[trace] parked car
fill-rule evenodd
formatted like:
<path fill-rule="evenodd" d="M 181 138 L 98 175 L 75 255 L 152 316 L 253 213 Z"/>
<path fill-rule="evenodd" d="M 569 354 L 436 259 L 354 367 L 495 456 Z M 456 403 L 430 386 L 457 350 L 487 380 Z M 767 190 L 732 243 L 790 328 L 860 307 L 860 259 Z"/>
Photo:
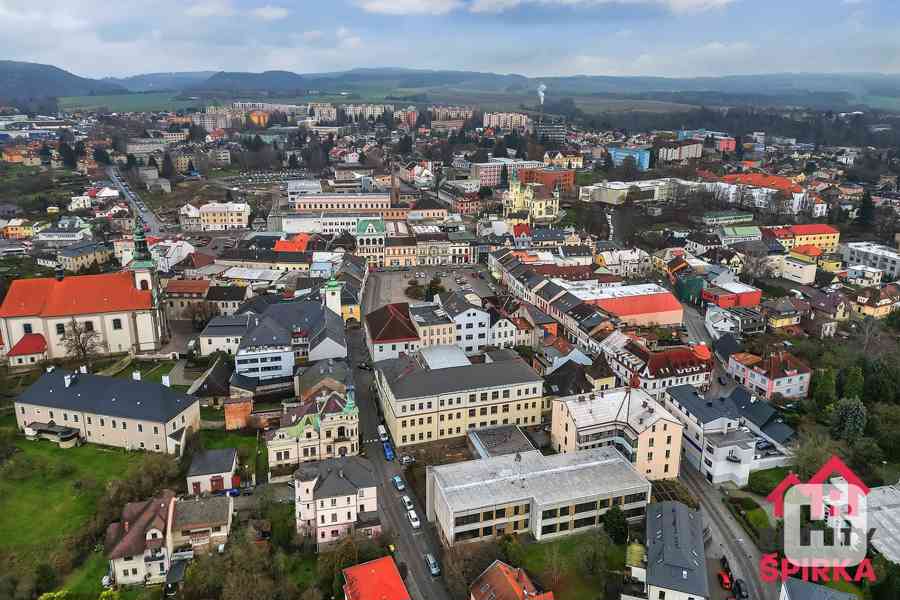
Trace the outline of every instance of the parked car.
<path fill-rule="evenodd" d="M 362 370 L 372 371 L 373 369 L 372 365 L 367 362 L 363 361 L 358 363 L 357 367 Z"/>
<path fill-rule="evenodd" d="M 387 442 L 383 442 L 383 450 L 384 456 L 387 461 L 393 461 L 395 457 L 394 451 L 392 447 L 391 443 L 386 441 Z"/>
<path fill-rule="evenodd" d="M 727 571 L 723 570 L 718 572 L 717 576 L 719 583 L 723 589 L 728 590 L 732 589 L 732 582 L 730 574 Z"/>
<path fill-rule="evenodd" d="M 392 476 L 392 482 L 395 488 L 399 491 L 405 490 L 405 484 L 403 480 L 399 475 Z"/>
<path fill-rule="evenodd" d="M 728 381 L 726 377 L 724 375 L 720 375 L 718 378 L 718 381 L 720 385 L 727 385 Z"/>
<path fill-rule="evenodd" d="M 418 516 L 414 510 L 408 510 L 407 515 L 408 519 L 413 529 L 417 529 L 421 527 L 421 523 Z"/>
<path fill-rule="evenodd" d="M 409 455 L 404 455 L 400 457 L 400 464 L 405 466 L 408 465 L 413 464 L 415 461 L 414 457 L 413 457 Z"/>
<path fill-rule="evenodd" d="M 720 559 L 720 564 L 722 569 L 727 572 L 730 573 L 731 571 L 729 563 L 727 557 L 723 555 Z"/>
<path fill-rule="evenodd" d="M 749 593 L 747 585 L 745 581 L 741 579 L 735 579 L 733 583 L 732 589 L 734 598 L 738 600 L 745 600 L 749 599 Z"/>
<path fill-rule="evenodd" d="M 411 499 L 408 495 L 403 495 L 401 498 L 401 502 L 407 511 L 411 511 L 414 510 L 414 505 Z"/>
<path fill-rule="evenodd" d="M 440 576 L 441 572 L 440 566 L 436 558 L 432 554 L 428 553 L 424 555 L 425 564 L 430 574 L 434 577 Z"/>

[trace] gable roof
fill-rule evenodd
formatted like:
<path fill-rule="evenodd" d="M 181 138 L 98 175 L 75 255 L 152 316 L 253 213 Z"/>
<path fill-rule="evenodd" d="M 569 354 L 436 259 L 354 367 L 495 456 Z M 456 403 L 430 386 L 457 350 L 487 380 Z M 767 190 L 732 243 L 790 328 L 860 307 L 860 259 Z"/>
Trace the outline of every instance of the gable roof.
<path fill-rule="evenodd" d="M 187 474 L 188 477 L 215 474 L 226 472 L 231 472 L 237 458 L 237 452 L 235 448 L 220 448 L 218 449 L 208 449 L 197 453 L 193 456 L 191 464 Z"/>
<path fill-rule="evenodd" d="M 366 315 L 366 325 L 370 336 L 373 342 L 383 343 L 390 342 L 419 340 L 419 336 L 410 316 L 409 303 L 395 303 L 386 305 Z"/>
<path fill-rule="evenodd" d="M 206 300 L 211 301 L 242 301 L 246 298 L 247 292 L 247 288 L 242 286 L 233 285 L 225 286 L 217 286 L 209 286 L 206 295 Z"/>
<path fill-rule="evenodd" d="M 15 317 L 30 316 L 51 317 L 139 310 L 149 310 L 152 306 L 151 290 L 140 290 L 135 287 L 133 275 L 129 271 L 96 275 L 87 275 L 66 277 L 61 280 L 50 278 L 18 279 L 13 281 L 0 309 L 0 317 Z"/>
<path fill-rule="evenodd" d="M 232 510 L 233 500 L 230 496 L 214 496 L 205 498 L 194 498 L 175 501 L 171 526 L 173 530 L 195 529 L 218 526 L 227 524 Z"/>
<path fill-rule="evenodd" d="M 157 383 L 89 374 L 73 373 L 57 368 L 50 372 L 46 372 L 17 398 L 16 402 L 26 404 L 66 410 L 79 411 L 101 415 L 164 423 L 186 410 L 198 401 L 195 397 L 189 396 Z M 70 385 L 66 388 L 65 379 L 67 375 L 71 376 Z"/>
<path fill-rule="evenodd" d="M 367 459 L 357 456 L 350 456 L 319 461 L 302 463 L 294 474 L 294 479 L 300 481 L 309 481 L 316 480 L 313 496 L 317 499 L 351 495 L 355 497 L 359 489 L 376 486 L 376 478 L 372 465 Z"/>
<path fill-rule="evenodd" d="M 47 350 L 47 344 L 43 335 L 33 333 L 26 334 L 9 350 L 7 357 L 24 356 L 42 353 Z"/>
<path fill-rule="evenodd" d="M 344 594 L 347 600 L 410 600 L 410 595 L 403 582 L 393 558 L 389 555 L 368 562 L 352 566 L 343 570 L 345 582 L 344 589 Z"/>
<path fill-rule="evenodd" d="M 105 549 L 110 559 L 141 555 L 149 547 L 161 547 L 164 543 L 164 537 L 166 533 L 170 506 L 175 497 L 174 492 L 166 489 L 161 492 L 159 496 L 143 501 L 127 503 L 123 509 L 120 521 L 109 525 L 106 532 Z M 146 539 L 148 532 L 152 529 L 158 529 L 162 534 L 159 538 L 151 540 Z"/>
<path fill-rule="evenodd" d="M 680 502 L 667 501 L 650 504 L 646 508 L 647 572 L 647 583 L 664 589 L 678 591 L 692 596 L 709 597 L 706 563 L 703 549 L 704 543 L 702 518 L 699 511 L 693 511 Z"/>
<path fill-rule="evenodd" d="M 210 286 L 210 282 L 207 280 L 185 279 L 174 279 L 167 282 L 165 289 L 166 294 L 198 294 L 205 295 Z"/>
<path fill-rule="evenodd" d="M 538 593 L 537 588 L 523 569 L 511 566 L 499 560 L 495 560 L 492 564 L 481 573 L 469 587 L 471 600 L 533 600 L 553 600 L 553 592 Z"/>

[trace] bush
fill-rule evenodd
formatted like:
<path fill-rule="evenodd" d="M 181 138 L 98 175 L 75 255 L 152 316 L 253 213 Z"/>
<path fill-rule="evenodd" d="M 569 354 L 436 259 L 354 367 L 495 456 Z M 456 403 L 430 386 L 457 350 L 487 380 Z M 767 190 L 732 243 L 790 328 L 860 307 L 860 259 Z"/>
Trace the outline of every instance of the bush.
<path fill-rule="evenodd" d="M 756 494 L 763 496 L 767 496 L 788 474 L 789 470 L 783 467 L 776 467 L 768 469 L 757 471 L 750 474 L 747 489 Z"/>

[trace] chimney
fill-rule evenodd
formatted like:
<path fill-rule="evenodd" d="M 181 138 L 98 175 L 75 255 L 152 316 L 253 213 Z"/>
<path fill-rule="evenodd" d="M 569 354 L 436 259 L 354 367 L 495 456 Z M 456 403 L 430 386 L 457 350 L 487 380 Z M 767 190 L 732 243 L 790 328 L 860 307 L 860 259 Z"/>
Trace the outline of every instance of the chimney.
<path fill-rule="evenodd" d="M 88 372 L 87 366 L 86 365 L 82 365 L 79 370 L 83 374 L 87 374 Z"/>
<path fill-rule="evenodd" d="M 167 386 L 165 387 L 170 387 L 171 384 L 170 379 L 170 375 L 168 374 L 164 374 L 161 379 L 162 385 Z"/>
<path fill-rule="evenodd" d="M 141 373 L 139 370 L 135 370 L 134 372 L 133 370 L 132 376 L 133 380 L 137 381 L 141 381 Z"/>
<path fill-rule="evenodd" d="M 71 374 L 68 374 L 64 375 L 64 382 L 65 388 L 69 388 L 74 382 L 74 376 Z"/>

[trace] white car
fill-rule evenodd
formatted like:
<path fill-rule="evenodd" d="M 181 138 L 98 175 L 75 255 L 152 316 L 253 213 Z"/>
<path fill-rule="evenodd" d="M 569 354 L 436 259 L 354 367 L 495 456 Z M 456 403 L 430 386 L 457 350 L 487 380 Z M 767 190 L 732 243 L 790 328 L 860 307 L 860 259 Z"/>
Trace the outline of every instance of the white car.
<path fill-rule="evenodd" d="M 401 501 L 407 511 L 414 511 L 414 505 L 411 499 L 408 495 L 404 495 L 401 497 Z"/>
<path fill-rule="evenodd" d="M 417 529 L 421 527 L 421 523 L 415 511 L 416 510 L 408 510 L 407 515 L 408 519 L 413 529 Z"/>

